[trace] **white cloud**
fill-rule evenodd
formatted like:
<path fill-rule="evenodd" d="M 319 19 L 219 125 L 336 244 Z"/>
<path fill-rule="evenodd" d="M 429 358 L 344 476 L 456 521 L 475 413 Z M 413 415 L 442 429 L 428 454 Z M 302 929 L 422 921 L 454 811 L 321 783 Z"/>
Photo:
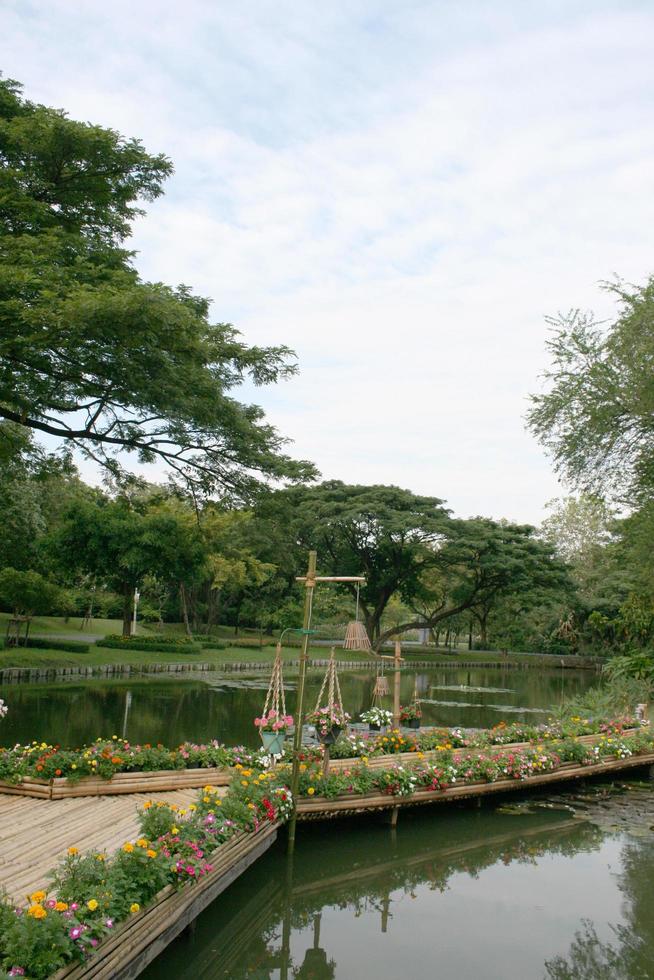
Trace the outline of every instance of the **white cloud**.
<path fill-rule="evenodd" d="M 445 498 L 457 514 L 480 513 L 537 521 L 544 502 L 559 492 L 549 465 L 522 426 L 526 400 L 546 363 L 544 314 L 577 305 L 611 311 L 596 283 L 616 272 L 635 282 L 650 274 L 654 140 L 649 119 L 654 72 L 650 49 L 654 12 L 648 4 L 619 2 L 564 4 L 393 4 L 375 0 L 333 4 L 257 2 L 238 7 L 206 2 L 95 5 L 63 0 L 43 4 L 7 3 L 5 17 L 14 48 L 5 55 L 5 72 L 24 81 L 29 96 L 143 138 L 149 148 L 169 152 L 177 167 L 166 196 L 135 229 L 140 268 L 146 277 L 190 284 L 215 299 L 215 317 L 235 322 L 254 343 L 287 343 L 298 350 L 302 375 L 284 386 L 257 394 L 280 429 L 295 440 L 296 454 L 314 459 L 325 476 L 360 482 L 393 482 Z"/>

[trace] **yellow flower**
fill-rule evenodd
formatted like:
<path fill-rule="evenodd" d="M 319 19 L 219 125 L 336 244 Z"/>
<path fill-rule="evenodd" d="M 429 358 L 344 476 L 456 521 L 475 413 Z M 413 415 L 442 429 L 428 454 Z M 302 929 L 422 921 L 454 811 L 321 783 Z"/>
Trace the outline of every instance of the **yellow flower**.
<path fill-rule="evenodd" d="M 152 807 L 152 803 L 151 801 L 147 801 L 147 802 L 143 804 L 143 809 L 146 810 Z"/>
<path fill-rule="evenodd" d="M 156 850 L 148 849 L 146 852 L 147 857 L 152 859 L 156 858 L 157 854 Z"/>
<path fill-rule="evenodd" d="M 136 845 L 141 848 L 146 849 L 148 846 L 148 841 L 144 838 L 140 838 L 136 841 Z"/>
<path fill-rule="evenodd" d="M 171 833 L 176 834 L 180 833 L 179 832 L 179 828 L 178 827 L 173 825 L 171 828 Z"/>
<path fill-rule="evenodd" d="M 97 860 L 102 862 L 105 861 L 106 856 L 102 853 L 99 853 L 95 855 L 96 859 Z"/>
<path fill-rule="evenodd" d="M 66 903 L 67 902 L 57 901 L 55 905 L 55 910 L 60 912 L 65 911 L 68 909 L 68 904 Z"/>
<path fill-rule="evenodd" d="M 209 803 L 210 801 L 210 797 L 208 796 L 204 796 L 203 798 L 203 802 L 205 803 Z"/>
<path fill-rule="evenodd" d="M 307 767 L 305 763 L 301 763 L 299 767 L 300 772 L 305 772 Z"/>
<path fill-rule="evenodd" d="M 79 852 L 77 847 L 73 846 L 69 847 L 67 852 L 69 856 L 74 856 L 78 854 Z"/>
<path fill-rule="evenodd" d="M 30 906 L 27 911 L 28 915 L 36 919 L 44 919 L 47 915 L 46 911 L 40 904 L 36 903 Z"/>
<path fill-rule="evenodd" d="M 92 899 L 87 902 L 87 906 L 89 910 L 93 912 L 94 911 L 98 908 L 98 901 L 94 899 Z"/>
<path fill-rule="evenodd" d="M 249 803 L 248 802 L 247 807 L 252 810 L 256 809 L 255 805 L 253 803 Z"/>
<path fill-rule="evenodd" d="M 310 796 L 314 795 L 315 791 L 315 788 L 312 786 L 308 788 L 307 792 L 309 796 Z"/>
<path fill-rule="evenodd" d="M 140 905 L 137 903 L 133 903 L 130 907 L 130 913 L 134 914 L 139 912 L 140 910 Z"/>
<path fill-rule="evenodd" d="M 134 849 L 134 845 L 128 842 L 123 845 L 122 850 L 126 853 L 132 853 Z"/>
<path fill-rule="evenodd" d="M 246 780 L 241 780 L 241 784 L 243 787 L 247 787 L 249 784 L 250 783 Z"/>
<path fill-rule="evenodd" d="M 75 770 L 77 769 L 77 764 L 73 763 L 71 766 L 72 769 Z"/>
<path fill-rule="evenodd" d="M 189 806 L 189 810 L 192 811 L 198 810 L 197 809 L 197 805 L 195 804 L 190 804 Z"/>
<path fill-rule="evenodd" d="M 211 786 L 209 785 L 208 785 L 204 787 L 204 792 L 207 793 L 211 793 L 213 790 Z"/>
<path fill-rule="evenodd" d="M 39 890 L 30 895 L 30 899 L 32 902 L 37 904 L 42 902 L 46 897 L 46 891 Z"/>
<path fill-rule="evenodd" d="M 221 806 L 221 800 L 218 798 L 216 798 L 214 802 L 214 805 L 217 806 Z"/>

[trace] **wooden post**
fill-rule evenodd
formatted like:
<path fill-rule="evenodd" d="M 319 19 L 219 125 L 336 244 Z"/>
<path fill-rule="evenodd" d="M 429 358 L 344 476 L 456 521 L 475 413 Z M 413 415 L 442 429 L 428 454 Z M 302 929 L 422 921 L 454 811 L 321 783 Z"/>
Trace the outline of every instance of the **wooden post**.
<path fill-rule="evenodd" d="M 330 760 L 330 746 L 327 744 L 323 744 L 323 755 L 322 772 L 323 778 L 326 778 L 329 772 Z"/>
<path fill-rule="evenodd" d="M 316 571 L 317 555 L 316 551 L 310 551 L 309 556 L 307 574 L 305 580 L 305 595 L 302 644 L 299 665 L 293 756 L 291 780 L 291 790 L 293 802 L 293 809 L 289 823 L 288 840 L 288 850 L 290 855 L 294 851 L 297 815 L 297 795 L 299 779 L 299 755 L 301 750 L 302 738 L 305 678 L 308 655 L 309 631 L 311 620 L 313 593 L 316 582 Z"/>
<path fill-rule="evenodd" d="M 400 681 L 401 675 L 400 671 L 401 651 L 401 644 L 399 640 L 395 640 L 394 661 L 395 665 L 394 682 L 394 696 L 393 719 L 393 728 L 400 728 Z"/>

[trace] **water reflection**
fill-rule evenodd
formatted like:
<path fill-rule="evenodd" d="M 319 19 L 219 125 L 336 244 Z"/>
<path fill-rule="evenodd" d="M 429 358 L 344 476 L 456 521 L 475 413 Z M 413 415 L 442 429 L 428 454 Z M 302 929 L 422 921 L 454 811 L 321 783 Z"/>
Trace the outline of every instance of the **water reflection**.
<path fill-rule="evenodd" d="M 3 745 L 35 739 L 75 746 L 101 735 L 121 734 L 135 742 L 164 742 L 170 744 L 216 738 L 233 743 L 258 744 L 252 720 L 260 712 L 268 678 L 264 673 L 257 676 L 213 674 L 199 676 L 134 678 L 0 686 L 0 695 L 10 704 L 10 712 L 4 720 L 0 734 Z M 401 698 L 409 701 L 416 686 L 423 701 L 423 722 L 429 724 L 485 727 L 497 723 L 504 716 L 530 721 L 559 701 L 564 694 L 575 695 L 597 681 L 593 672 L 471 669 L 440 669 L 403 672 L 401 679 Z M 375 673 L 357 670 L 342 672 L 340 680 L 346 709 L 354 716 L 371 705 Z M 317 697 L 323 671 L 311 671 L 308 680 L 308 704 Z M 295 709 L 295 678 L 289 673 L 287 699 L 289 710 Z M 429 699 L 430 689 L 445 687 L 449 692 L 446 700 Z M 503 691 L 502 704 L 498 704 L 498 689 Z"/>
<path fill-rule="evenodd" d="M 552 876 L 546 869 L 539 896 L 534 894 L 534 882 L 547 867 L 556 866 L 562 890 L 577 858 L 598 855 L 609 835 L 593 825 L 553 812 L 510 815 L 462 810 L 449 816 L 405 815 L 399 830 L 357 823 L 302 828 L 291 871 L 282 848 L 266 857 L 198 919 L 194 936 L 176 944 L 143 974 L 151 980 L 167 977 L 244 980 L 289 980 L 295 978 L 356 980 L 374 975 L 379 980 L 435 974 L 441 977 L 542 977 L 546 946 L 532 941 L 511 969 L 504 962 L 507 941 L 516 941 L 515 928 L 527 908 L 532 932 L 546 923 L 545 937 L 552 940 L 550 916 L 537 906 L 551 900 Z M 465 940 L 459 947 L 447 927 L 455 918 Z M 492 906 L 495 923 L 489 935 L 484 934 L 483 921 Z M 565 926 L 564 936 L 570 937 L 579 920 L 577 916 Z M 515 916 L 513 907 L 523 906 L 522 916 Z M 438 970 L 425 970 L 428 958 Z M 497 933 L 497 923 L 504 921 L 504 933 Z M 477 889 L 486 895 L 480 903 Z M 589 891 L 598 884 L 588 881 Z"/>

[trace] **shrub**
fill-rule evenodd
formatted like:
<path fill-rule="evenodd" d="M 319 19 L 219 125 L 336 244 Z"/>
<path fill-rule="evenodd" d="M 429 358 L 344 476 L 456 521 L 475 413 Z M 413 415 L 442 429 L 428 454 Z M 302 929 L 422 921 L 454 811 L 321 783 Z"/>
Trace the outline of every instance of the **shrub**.
<path fill-rule="evenodd" d="M 19 647 L 18 649 L 50 649 L 59 650 L 77 653 L 88 653 L 90 648 L 90 644 L 79 641 L 60 640 L 34 637 L 36 638 L 29 638 L 25 647 Z M 6 648 L 16 649 L 16 648 L 5 639 L 4 646 Z"/>
<path fill-rule="evenodd" d="M 110 635 L 98 642 L 98 646 L 111 649 L 132 650 L 147 652 L 151 651 L 156 652 L 179 653 L 184 654 L 201 652 L 202 647 L 198 644 L 189 639 L 178 640 L 165 638 L 134 636 L 136 637 L 124 637 L 116 635 Z"/>

